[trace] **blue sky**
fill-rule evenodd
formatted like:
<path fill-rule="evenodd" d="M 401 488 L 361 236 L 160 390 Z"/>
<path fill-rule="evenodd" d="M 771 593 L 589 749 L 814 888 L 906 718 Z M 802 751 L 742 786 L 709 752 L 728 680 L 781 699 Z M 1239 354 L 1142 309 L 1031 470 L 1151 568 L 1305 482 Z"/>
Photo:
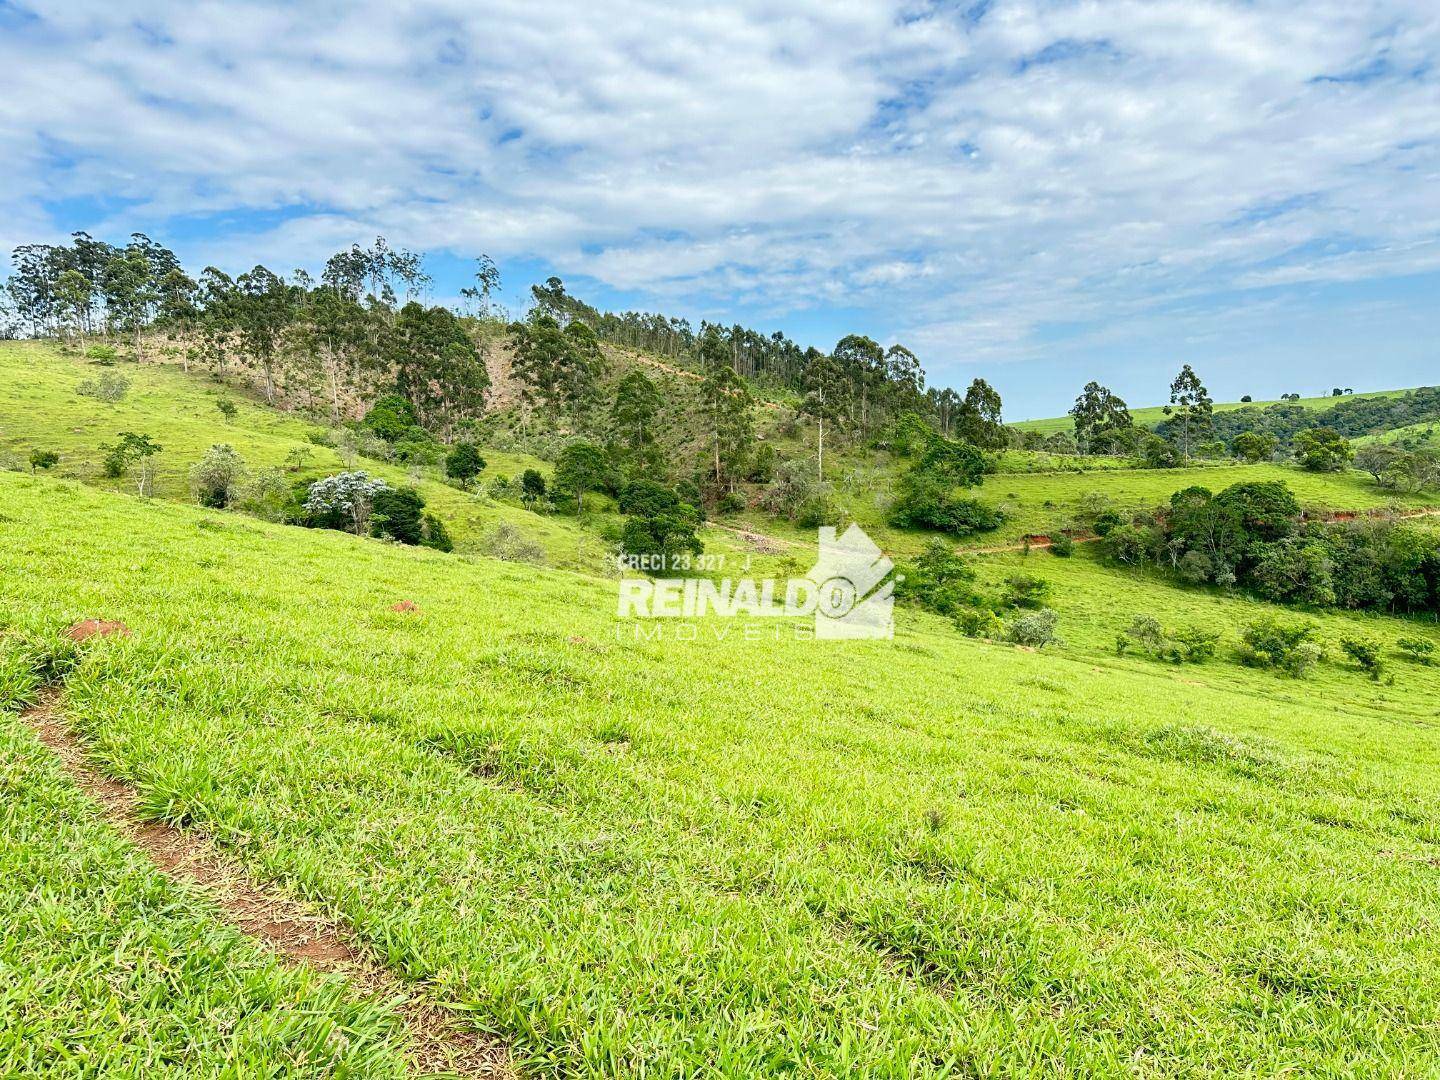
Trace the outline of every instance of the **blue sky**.
<path fill-rule="evenodd" d="M 1440 8 L 1430 0 L 994 2 L 971 5 L 882 0 L 705 3 L 491 0 L 337 4 L 0 1 L 0 61 L 9 84 L 0 99 L 0 245 L 61 238 L 75 228 L 116 240 L 138 228 L 172 245 L 191 266 L 316 268 L 331 251 L 377 236 L 428 254 L 438 301 L 457 294 L 474 254 L 496 259 L 516 310 L 529 283 L 555 273 L 591 302 L 744 323 L 825 347 L 852 330 L 911 346 L 938 385 L 984 376 L 1002 391 L 1010 418 L 1062 412 L 1086 380 L 1100 378 L 1137 405 L 1159 401 L 1179 364 L 1192 363 L 1220 399 L 1440 382 Z"/>

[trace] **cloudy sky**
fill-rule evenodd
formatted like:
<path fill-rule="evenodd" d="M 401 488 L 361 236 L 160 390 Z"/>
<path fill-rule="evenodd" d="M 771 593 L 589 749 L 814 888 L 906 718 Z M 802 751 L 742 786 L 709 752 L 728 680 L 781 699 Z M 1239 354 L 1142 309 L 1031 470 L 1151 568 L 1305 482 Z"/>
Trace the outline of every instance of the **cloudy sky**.
<path fill-rule="evenodd" d="M 733 0 L 729 3 L 495 0 L 272 4 L 0 0 L 0 245 L 60 237 L 76 228 L 113 240 L 145 230 L 195 265 L 315 267 L 333 250 L 377 235 L 428 254 L 439 299 L 456 294 L 474 254 L 494 256 L 515 304 L 530 282 L 556 272 L 587 300 L 744 322 L 825 347 L 851 329 L 914 347 L 937 384 L 991 378 L 1014 417 L 1060 412 L 1088 378 L 1101 377 L 1136 404 L 1159 400 L 1179 363 L 1193 363 L 1219 398 L 1440 382 L 1440 5 L 1431 0 L 988 2 L 937 5 L 880 0 Z"/>

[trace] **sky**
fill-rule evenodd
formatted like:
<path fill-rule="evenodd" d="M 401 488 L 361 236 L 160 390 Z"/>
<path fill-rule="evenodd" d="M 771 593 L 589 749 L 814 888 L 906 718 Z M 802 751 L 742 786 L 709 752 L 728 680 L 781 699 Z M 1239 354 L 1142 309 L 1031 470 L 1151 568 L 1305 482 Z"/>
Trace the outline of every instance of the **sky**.
<path fill-rule="evenodd" d="M 738 322 L 825 348 L 850 331 L 911 347 L 937 386 L 992 381 L 1014 419 L 1063 413 L 1086 381 L 1099 378 L 1137 406 L 1162 401 L 1180 364 L 1192 363 L 1218 400 L 1440 383 L 1440 4 L 1432 0 L 1165 1 L 916 3 L 893 0 L 658 0 L 421 0 L 407 4 L 0 0 L 0 246 L 60 240 L 77 228 L 116 242 L 138 229 L 172 246 L 189 267 L 317 269 L 330 253 L 377 236 L 427 255 L 437 303 L 456 297 L 481 252 L 500 264 L 507 304 L 518 314 L 530 283 L 555 274 L 594 305 Z"/>

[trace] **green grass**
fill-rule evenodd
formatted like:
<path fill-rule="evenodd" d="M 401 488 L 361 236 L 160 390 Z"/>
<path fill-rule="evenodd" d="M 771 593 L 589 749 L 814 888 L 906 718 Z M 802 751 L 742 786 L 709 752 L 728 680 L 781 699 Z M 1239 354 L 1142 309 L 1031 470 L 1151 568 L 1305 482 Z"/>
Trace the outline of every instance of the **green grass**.
<path fill-rule="evenodd" d="M 176 887 L 102 821 L 98 808 L 75 788 L 58 762 L 12 712 L 32 696 L 36 677 L 13 638 L 0 659 L 0 866 L 6 886 L 0 890 L 0 1076 L 291 1077 L 339 1076 L 398 1077 L 405 1075 L 396 1020 L 385 1005 L 352 997 L 343 983 L 304 969 L 286 969 L 237 931 L 223 924 L 208 902 Z"/>
<path fill-rule="evenodd" d="M 1083 472 L 1003 472 L 986 476 L 970 496 L 1005 513 L 1007 519 L 999 529 L 970 535 L 959 542 L 962 548 L 983 548 L 1018 543 L 1027 535 L 1048 534 L 1074 525 L 1083 500 L 1091 492 L 1107 498 L 1118 510 L 1133 511 L 1165 506 L 1174 492 L 1196 485 L 1218 491 L 1235 483 L 1280 480 L 1289 485 L 1304 508 L 1317 514 L 1337 510 L 1360 511 L 1378 508 L 1422 509 L 1438 505 L 1434 493 L 1408 493 L 1379 488 L 1368 475 L 1353 470 L 1337 473 L 1313 473 L 1288 465 L 1211 464 L 1179 469 L 1105 469 Z M 844 519 L 857 521 L 884 550 L 897 554 L 918 553 L 935 534 L 892 529 L 887 523 L 888 511 L 896 491 L 896 478 L 906 464 L 883 452 L 842 457 L 831 476 L 836 487 L 835 502 Z M 752 529 L 804 546 L 814 546 L 815 533 L 753 511 L 743 517 Z"/>
<path fill-rule="evenodd" d="M 62 459 L 51 473 L 110 490 L 134 491 L 132 478 L 109 479 L 101 476 L 102 444 L 114 442 L 121 430 L 148 434 L 165 449 L 157 458 L 154 495 L 173 501 L 192 501 L 188 472 L 213 444 L 229 443 L 253 470 L 286 465 L 287 456 L 298 449 L 308 455 L 306 464 L 290 473 L 291 480 L 316 479 L 346 468 L 335 449 L 309 441 L 325 429 L 299 416 L 271 409 L 241 388 L 217 383 L 212 377 L 168 364 L 122 362 L 106 369 L 45 342 L 0 342 L 0 459 L 9 452 L 23 465 L 32 449 L 56 450 Z M 609 545 L 598 536 L 598 528 L 616 515 L 592 512 L 583 521 L 563 514 L 536 514 L 513 504 L 462 491 L 443 481 L 438 469 L 426 469 L 418 476 L 399 466 L 363 459 L 355 465 L 393 484 L 415 486 L 449 527 L 460 551 L 483 551 L 485 536 L 503 521 L 542 547 L 548 564 L 596 573 L 609 571 Z M 485 447 L 487 466 L 481 482 L 502 474 L 514 479 L 531 467 L 550 477 L 552 465 L 532 456 Z M 77 385 L 108 370 L 130 379 L 131 388 L 121 401 L 111 406 L 75 393 Z M 740 555 L 745 548 L 723 529 L 705 532 L 706 545 L 715 552 Z M 216 405 L 221 398 L 235 402 L 238 411 L 233 423 L 225 422 Z M 593 495 L 589 501 L 601 507 L 607 500 Z"/>
<path fill-rule="evenodd" d="M 138 786 L 151 813 L 229 839 L 249 866 L 340 913 L 402 972 L 429 980 L 479 1026 L 502 1035 L 531 1075 L 891 1076 L 1208 1074 L 1427 1075 L 1440 1068 L 1439 913 L 1433 861 L 1440 839 L 1440 745 L 1435 716 L 1440 669 L 1409 667 L 1381 688 L 1336 664 L 1306 684 L 1220 662 L 1183 671 L 1109 654 L 1107 636 L 1131 609 L 1193 612 L 1232 628 L 1261 607 L 1037 554 L 1025 564 L 1062 582 L 1063 648 L 1037 655 L 963 639 L 938 621 L 905 612 L 896 642 L 836 643 L 699 634 L 693 643 L 635 641 L 614 616 L 614 586 L 572 574 L 435 554 L 115 495 L 45 478 L 0 473 L 0 570 L 11 627 L 46 636 L 84 615 L 125 619 L 135 634 L 89 647 L 68 682 L 67 708 L 107 768 Z M 1366 628 L 1389 638 L 1416 625 L 1375 618 Z M 419 602 L 418 616 L 388 611 L 399 598 Z M 1351 620 L 1323 616 L 1329 634 Z"/>
<path fill-rule="evenodd" d="M 1305 398 L 1290 402 L 1270 401 L 1235 402 L 1214 403 L 1214 411 L 1220 412 L 1249 407 L 1263 408 L 1275 404 L 1297 405 L 1310 410 L 1322 410 L 1327 409 L 1344 400 L 1356 398 L 1398 398 L 1409 391 L 1402 389 L 1359 393 L 1338 397 L 1327 395 Z M 1047 435 L 1059 432 L 1073 433 L 1073 419 L 1067 416 L 1011 422 L 1008 426 L 1027 431 L 1033 431 Z M 1167 418 L 1164 405 L 1130 409 L 1131 415 L 1137 426 L 1152 428 Z"/>

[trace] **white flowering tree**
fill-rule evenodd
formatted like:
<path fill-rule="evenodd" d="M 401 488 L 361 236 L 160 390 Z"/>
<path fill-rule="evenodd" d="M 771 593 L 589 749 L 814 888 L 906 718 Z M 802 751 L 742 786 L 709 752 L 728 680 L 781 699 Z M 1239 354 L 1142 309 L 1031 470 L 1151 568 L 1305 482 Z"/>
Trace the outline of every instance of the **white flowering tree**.
<path fill-rule="evenodd" d="M 305 505 L 306 511 L 313 514 L 340 514 L 347 518 L 356 536 L 367 533 L 375 497 L 389 487 L 383 480 L 372 477 L 362 469 L 338 474 L 318 481 L 311 485 Z"/>

